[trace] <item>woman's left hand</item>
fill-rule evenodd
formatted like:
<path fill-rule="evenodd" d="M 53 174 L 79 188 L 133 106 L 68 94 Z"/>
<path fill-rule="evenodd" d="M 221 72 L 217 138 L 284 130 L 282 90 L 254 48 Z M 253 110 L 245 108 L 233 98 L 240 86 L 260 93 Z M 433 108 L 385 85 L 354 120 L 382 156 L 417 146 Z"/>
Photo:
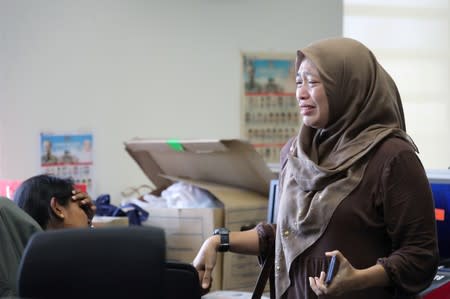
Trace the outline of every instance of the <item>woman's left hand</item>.
<path fill-rule="evenodd" d="M 87 215 L 89 220 L 91 221 L 94 216 L 96 211 L 96 207 L 90 196 L 85 192 L 83 192 L 77 189 L 76 189 L 72 191 L 73 195 L 72 197 L 72 201 L 77 201 L 79 204 L 80 208 L 81 208 L 85 211 Z"/>
<path fill-rule="evenodd" d="M 344 257 L 340 251 L 337 250 L 329 252 L 326 252 L 325 255 L 330 257 L 336 255 L 337 270 L 330 284 L 325 284 L 326 274 L 323 270 L 320 274 L 320 277 L 309 277 L 310 286 L 316 295 L 341 295 L 352 290 L 356 289 L 357 279 L 357 274 L 358 270 L 353 267 L 348 260 Z"/>

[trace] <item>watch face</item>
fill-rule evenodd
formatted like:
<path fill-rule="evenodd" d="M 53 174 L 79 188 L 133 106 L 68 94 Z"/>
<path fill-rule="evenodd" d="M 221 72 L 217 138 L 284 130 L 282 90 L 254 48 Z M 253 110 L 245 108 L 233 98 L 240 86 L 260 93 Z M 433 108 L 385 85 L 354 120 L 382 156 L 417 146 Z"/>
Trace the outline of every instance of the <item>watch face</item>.
<path fill-rule="evenodd" d="M 225 228 L 218 228 L 216 229 L 215 229 L 213 234 L 215 235 L 222 234 L 228 234 L 229 232 L 229 230 Z"/>

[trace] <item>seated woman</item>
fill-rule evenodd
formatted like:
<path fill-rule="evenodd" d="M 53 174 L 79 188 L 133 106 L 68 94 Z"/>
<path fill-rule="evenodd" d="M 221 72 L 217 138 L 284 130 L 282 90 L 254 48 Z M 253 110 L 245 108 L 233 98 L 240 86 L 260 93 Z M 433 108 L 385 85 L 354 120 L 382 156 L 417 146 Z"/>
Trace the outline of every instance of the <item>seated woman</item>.
<path fill-rule="evenodd" d="M 91 221 L 95 213 L 95 206 L 87 193 L 75 189 L 72 179 L 64 179 L 48 175 L 36 175 L 24 181 L 15 192 L 14 200 L 18 206 L 26 212 L 45 230 L 49 229 L 72 228 L 79 228 L 91 226 Z"/>

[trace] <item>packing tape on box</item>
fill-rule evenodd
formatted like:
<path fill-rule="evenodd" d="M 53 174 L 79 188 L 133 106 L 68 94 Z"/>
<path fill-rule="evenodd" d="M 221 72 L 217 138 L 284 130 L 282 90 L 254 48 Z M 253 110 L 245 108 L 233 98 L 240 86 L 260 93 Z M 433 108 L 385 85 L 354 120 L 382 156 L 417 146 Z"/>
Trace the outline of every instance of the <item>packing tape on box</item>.
<path fill-rule="evenodd" d="M 171 139 L 167 140 L 167 145 L 168 143 L 169 147 L 175 151 L 180 152 L 184 151 L 183 145 L 178 141 L 180 140 L 174 139 Z"/>

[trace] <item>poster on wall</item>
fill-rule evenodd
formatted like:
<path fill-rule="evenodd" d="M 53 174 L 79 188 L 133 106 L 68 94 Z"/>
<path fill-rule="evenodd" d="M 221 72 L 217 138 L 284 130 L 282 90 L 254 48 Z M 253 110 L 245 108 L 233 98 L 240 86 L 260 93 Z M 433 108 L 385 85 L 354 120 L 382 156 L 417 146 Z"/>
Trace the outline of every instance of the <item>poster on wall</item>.
<path fill-rule="evenodd" d="M 76 133 L 60 134 L 41 133 L 40 138 L 40 163 L 41 173 L 54 175 L 60 177 L 73 179 L 77 188 L 92 194 L 93 188 L 93 157 L 92 153 L 93 145 L 93 135 L 89 133 L 81 134 Z"/>
<path fill-rule="evenodd" d="M 279 156 L 280 150 L 290 137 L 296 135 L 299 129 L 300 121 L 298 107 L 295 95 L 296 86 L 295 81 L 295 57 L 279 54 L 242 54 L 242 76 L 241 125 L 241 135 L 252 144 L 261 155 L 271 168 L 277 168 L 279 163 Z"/>

